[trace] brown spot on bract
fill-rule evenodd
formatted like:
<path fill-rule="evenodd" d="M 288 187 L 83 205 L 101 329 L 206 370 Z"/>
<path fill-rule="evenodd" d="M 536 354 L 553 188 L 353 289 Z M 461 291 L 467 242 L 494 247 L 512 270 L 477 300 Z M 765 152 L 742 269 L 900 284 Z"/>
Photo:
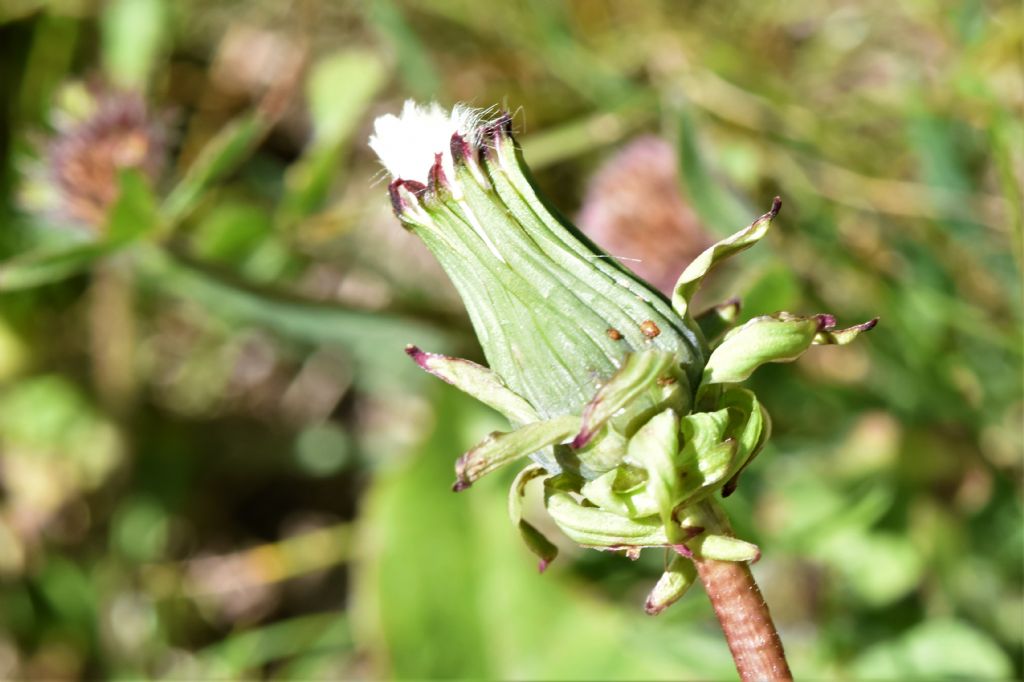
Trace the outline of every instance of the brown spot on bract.
<path fill-rule="evenodd" d="M 659 327 L 651 320 L 647 320 L 640 324 L 641 331 L 647 338 L 652 339 L 656 337 L 661 333 Z"/>
<path fill-rule="evenodd" d="M 607 336 L 611 339 L 615 341 L 619 341 L 623 338 L 621 332 L 614 328 L 608 328 L 606 331 Z"/>

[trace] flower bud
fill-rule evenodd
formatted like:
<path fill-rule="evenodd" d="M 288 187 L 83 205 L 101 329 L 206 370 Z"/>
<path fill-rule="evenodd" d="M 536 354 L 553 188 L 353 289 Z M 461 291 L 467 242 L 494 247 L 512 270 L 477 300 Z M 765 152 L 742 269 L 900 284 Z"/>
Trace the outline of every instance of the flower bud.
<path fill-rule="evenodd" d="M 568 537 L 584 547 L 623 552 L 634 559 L 643 548 L 659 547 L 674 556 L 646 602 L 647 613 L 657 613 L 682 596 L 695 577 L 691 557 L 729 561 L 756 561 L 760 549 L 731 535 L 713 495 L 732 493 L 744 468 L 761 451 L 771 431 L 768 416 L 753 393 L 736 385 L 763 363 L 792 360 L 813 344 L 843 344 L 874 326 L 875 320 L 837 332 L 832 315 L 800 317 L 784 313 L 755 319 L 729 332 L 741 309 L 735 299 L 695 317 L 689 304 L 707 274 L 721 261 L 755 244 L 767 231 L 782 204 L 776 199 L 770 211 L 733 235 L 706 249 L 685 269 L 672 290 L 671 302 L 599 249 L 553 211 L 535 191 L 506 116 L 485 124 L 480 113 L 460 106 L 448 112 L 407 102 L 401 115 L 378 118 L 370 143 L 394 178 L 389 187 L 392 206 L 401 223 L 424 241 L 454 282 L 466 306 L 489 366 L 406 348 L 418 365 L 504 414 L 515 429 L 491 434 L 456 461 L 456 492 L 495 469 L 528 458 L 534 460 L 518 475 L 510 493 L 508 513 L 543 570 L 557 555 L 556 547 L 522 516 L 522 497 L 530 480 L 542 480 L 546 510 Z"/>

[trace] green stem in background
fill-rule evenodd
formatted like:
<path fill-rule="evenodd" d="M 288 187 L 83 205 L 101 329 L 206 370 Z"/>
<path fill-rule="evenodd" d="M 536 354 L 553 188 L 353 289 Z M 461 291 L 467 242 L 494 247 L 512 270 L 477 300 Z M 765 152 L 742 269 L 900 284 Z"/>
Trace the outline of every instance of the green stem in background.
<path fill-rule="evenodd" d="M 741 679 L 745 682 L 757 680 L 792 680 L 781 641 L 770 614 L 768 607 L 746 562 L 705 559 L 695 556 L 694 561 L 698 574 L 722 628 Z M 733 536 L 732 530 L 728 521 L 721 512 L 704 502 L 701 506 L 702 517 L 714 520 L 706 531 L 719 535 Z"/>

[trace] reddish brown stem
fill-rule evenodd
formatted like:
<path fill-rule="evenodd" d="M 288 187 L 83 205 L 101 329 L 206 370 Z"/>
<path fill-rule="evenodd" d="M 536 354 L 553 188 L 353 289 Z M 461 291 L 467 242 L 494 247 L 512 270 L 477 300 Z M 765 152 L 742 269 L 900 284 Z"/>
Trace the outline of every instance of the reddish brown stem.
<path fill-rule="evenodd" d="M 764 599 L 746 562 L 719 561 L 695 557 L 694 562 L 705 590 L 711 602 L 726 638 L 742 682 L 770 680 L 793 680 L 781 642 Z M 713 532 L 732 535 L 728 522 L 719 512 L 708 510 L 717 522 Z"/>

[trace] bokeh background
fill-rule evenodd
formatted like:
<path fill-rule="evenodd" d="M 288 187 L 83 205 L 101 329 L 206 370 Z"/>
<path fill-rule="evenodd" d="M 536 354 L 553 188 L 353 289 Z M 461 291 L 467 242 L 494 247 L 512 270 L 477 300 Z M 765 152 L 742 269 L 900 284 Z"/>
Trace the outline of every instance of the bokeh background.
<path fill-rule="evenodd" d="M 1019 2 L 532 0 L 215 1 L 179 0 L 1 0 L 0 22 L 0 678 L 273 679 L 487 678 L 526 679 L 727 679 L 736 676 L 710 607 L 699 588 L 657 619 L 641 611 L 664 557 L 649 551 L 638 561 L 569 547 L 543 576 L 508 522 L 501 474 L 457 496 L 450 492 L 453 458 L 501 421 L 408 363 L 402 345 L 481 357 L 457 298 L 428 256 L 391 217 L 381 170 L 364 143 L 376 115 L 397 110 L 406 97 L 508 108 L 542 190 L 613 253 L 660 285 L 706 243 L 744 226 L 781 194 L 785 207 L 769 238 L 715 278 L 708 301 L 739 294 L 746 317 L 778 310 L 835 313 L 843 324 L 881 316 L 879 328 L 850 347 L 815 350 L 793 365 L 764 367 L 752 383 L 775 420 L 775 436 L 727 504 L 739 534 L 760 543 L 765 556 L 755 567 L 798 677 L 813 679 L 1019 678 L 1024 650 L 1022 479 L 1021 201 L 1024 154 L 1021 6 Z"/>

